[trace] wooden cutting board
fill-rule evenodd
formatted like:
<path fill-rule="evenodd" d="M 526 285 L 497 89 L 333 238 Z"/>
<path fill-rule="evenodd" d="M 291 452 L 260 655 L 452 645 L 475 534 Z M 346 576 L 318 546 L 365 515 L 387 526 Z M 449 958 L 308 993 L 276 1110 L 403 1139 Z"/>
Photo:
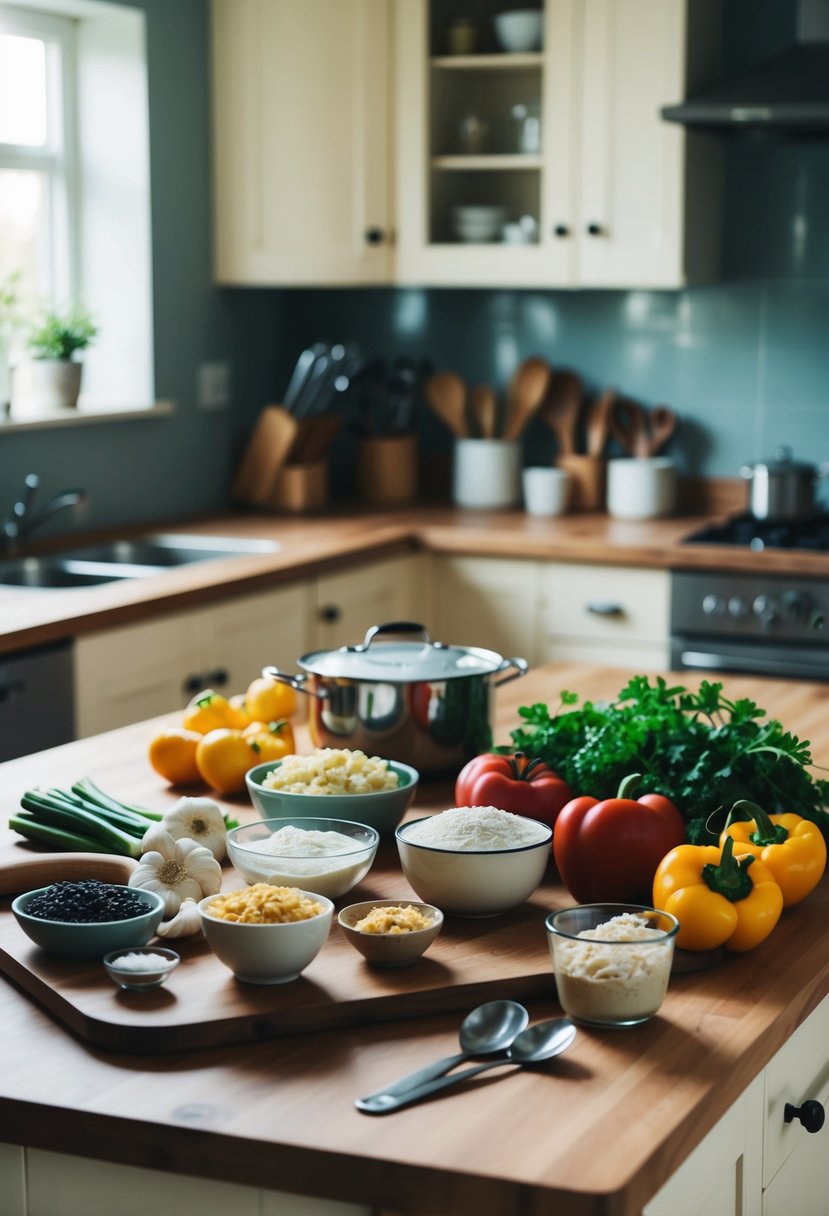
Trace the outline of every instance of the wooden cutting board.
<path fill-rule="evenodd" d="M 498 917 L 475 920 L 446 917 L 443 930 L 426 954 L 412 966 L 399 969 L 372 968 L 345 938 L 335 919 L 329 939 L 318 956 L 297 980 L 285 985 L 258 986 L 237 981 L 210 951 L 201 936 L 163 943 L 179 951 L 182 961 L 164 987 L 147 992 L 128 992 L 115 987 L 100 963 L 59 958 L 35 947 L 17 924 L 5 899 L 0 907 L 0 970 L 77 1036 L 95 1046 L 118 1051 L 155 1053 L 208 1047 L 344 1026 L 361 1025 L 451 1011 L 467 1012 L 482 1001 L 494 999 L 551 999 L 555 991 L 544 925 L 547 913 L 564 902 L 551 880 L 518 910 Z M 384 846 L 366 880 L 336 902 L 338 908 L 364 899 L 416 899 L 400 872 L 394 845 Z M 224 890 L 244 885 L 230 870 L 225 874 Z"/>

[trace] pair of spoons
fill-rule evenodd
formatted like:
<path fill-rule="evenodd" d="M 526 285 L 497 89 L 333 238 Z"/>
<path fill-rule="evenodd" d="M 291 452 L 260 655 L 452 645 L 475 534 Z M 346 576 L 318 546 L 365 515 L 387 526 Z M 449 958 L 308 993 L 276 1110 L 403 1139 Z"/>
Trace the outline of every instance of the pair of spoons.
<path fill-rule="evenodd" d="M 514 1001 L 495 1001 L 476 1008 L 462 1021 L 459 1036 L 461 1052 L 438 1060 L 365 1097 L 356 1100 L 355 1106 L 364 1113 L 385 1114 L 441 1091 L 490 1069 L 508 1064 L 523 1066 L 548 1060 L 566 1050 L 575 1038 L 576 1028 L 568 1018 L 557 1018 L 528 1028 L 529 1014 L 523 1006 Z M 446 1075 L 457 1065 L 468 1059 L 496 1053 L 499 1058 L 450 1075 Z"/>

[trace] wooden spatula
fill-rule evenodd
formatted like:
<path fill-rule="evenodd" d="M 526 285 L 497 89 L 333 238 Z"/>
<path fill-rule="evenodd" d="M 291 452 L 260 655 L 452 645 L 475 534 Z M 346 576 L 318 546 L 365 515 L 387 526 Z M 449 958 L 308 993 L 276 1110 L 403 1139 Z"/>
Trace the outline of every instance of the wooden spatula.
<path fill-rule="evenodd" d="M 679 423 L 679 417 L 667 406 L 655 406 L 651 412 L 650 417 L 650 429 L 649 454 L 653 456 L 659 453 L 668 442 L 675 432 Z"/>
<path fill-rule="evenodd" d="M 433 375 L 426 380 L 423 387 L 424 395 L 432 410 L 457 438 L 468 438 L 468 428 L 466 420 L 466 401 L 467 393 L 466 384 L 460 376 L 451 372 L 441 372 Z"/>
<path fill-rule="evenodd" d="M 547 362 L 540 358 L 533 357 L 523 361 L 516 370 L 508 387 L 506 412 L 503 435 L 503 439 L 510 440 L 519 438 L 532 418 L 541 406 L 548 392 L 552 376 L 552 370 Z"/>
<path fill-rule="evenodd" d="M 617 395 L 615 389 L 605 389 L 590 405 L 587 412 L 585 427 L 587 454 L 597 458 L 603 456 L 610 433 L 610 425 Z"/>
<path fill-rule="evenodd" d="M 553 373 L 547 395 L 540 408 L 540 416 L 554 433 L 558 441 L 559 453 L 563 455 L 573 455 L 576 451 L 576 434 L 583 398 L 583 382 L 576 373 L 566 370 L 560 370 Z"/>
<path fill-rule="evenodd" d="M 625 452 L 634 457 L 646 457 L 651 455 L 647 416 L 644 409 L 637 401 L 627 398 L 617 397 L 612 411 L 610 423 L 611 432 Z"/>
<path fill-rule="evenodd" d="M 470 401 L 471 414 L 479 432 L 482 438 L 493 438 L 496 432 L 497 418 L 497 403 L 494 390 L 489 385 L 478 385 L 472 391 Z"/>

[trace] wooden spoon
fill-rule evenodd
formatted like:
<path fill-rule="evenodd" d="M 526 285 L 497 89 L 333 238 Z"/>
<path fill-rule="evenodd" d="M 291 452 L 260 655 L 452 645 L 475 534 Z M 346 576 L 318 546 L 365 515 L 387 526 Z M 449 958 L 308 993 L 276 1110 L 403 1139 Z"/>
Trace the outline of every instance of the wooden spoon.
<path fill-rule="evenodd" d="M 497 410 L 497 403 L 494 390 L 489 385 L 478 385 L 472 390 L 470 405 L 473 418 L 482 438 L 493 438 L 496 432 Z"/>
<path fill-rule="evenodd" d="M 611 418 L 614 408 L 617 395 L 615 389 L 606 389 L 601 395 L 592 402 L 588 409 L 585 426 L 587 454 L 598 459 L 603 456 L 610 431 Z"/>
<path fill-rule="evenodd" d="M 676 431 L 679 421 L 678 417 L 668 406 L 656 406 L 650 413 L 650 434 L 649 455 L 654 456 L 661 451 Z"/>
<path fill-rule="evenodd" d="M 543 402 L 550 386 L 552 371 L 548 363 L 542 359 L 533 357 L 525 360 L 517 367 L 508 387 L 506 413 L 503 435 L 503 439 L 510 440 L 518 439 Z"/>
<path fill-rule="evenodd" d="M 423 387 L 424 395 L 433 411 L 458 438 L 468 438 L 468 429 L 466 419 L 466 385 L 460 376 L 451 372 L 441 372 L 433 375 L 426 380 Z"/>
<path fill-rule="evenodd" d="M 647 416 L 642 406 L 637 402 L 628 398 L 616 398 L 610 421 L 611 432 L 625 452 L 634 457 L 646 457 L 651 455 Z"/>
<path fill-rule="evenodd" d="M 583 382 L 577 374 L 566 370 L 553 372 L 548 393 L 540 409 L 540 415 L 557 437 L 560 455 L 574 455 L 576 450 L 576 429 L 581 409 L 583 394 Z"/>

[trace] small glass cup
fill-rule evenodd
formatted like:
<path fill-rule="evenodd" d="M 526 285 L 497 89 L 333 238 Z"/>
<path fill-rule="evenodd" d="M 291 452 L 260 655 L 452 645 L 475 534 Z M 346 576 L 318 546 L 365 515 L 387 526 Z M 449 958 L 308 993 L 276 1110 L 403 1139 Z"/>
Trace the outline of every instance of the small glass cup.
<path fill-rule="evenodd" d="M 598 1028 L 619 1028 L 635 1026 L 652 1019 L 661 1005 L 668 987 L 679 921 L 669 913 L 638 905 L 607 903 L 576 906 L 551 913 L 545 921 L 559 1001 L 564 1012 L 575 1021 Z M 651 931 L 635 939 L 632 927 L 626 940 L 622 940 L 626 922 Z M 606 935 L 594 931 L 614 921 Z"/>

